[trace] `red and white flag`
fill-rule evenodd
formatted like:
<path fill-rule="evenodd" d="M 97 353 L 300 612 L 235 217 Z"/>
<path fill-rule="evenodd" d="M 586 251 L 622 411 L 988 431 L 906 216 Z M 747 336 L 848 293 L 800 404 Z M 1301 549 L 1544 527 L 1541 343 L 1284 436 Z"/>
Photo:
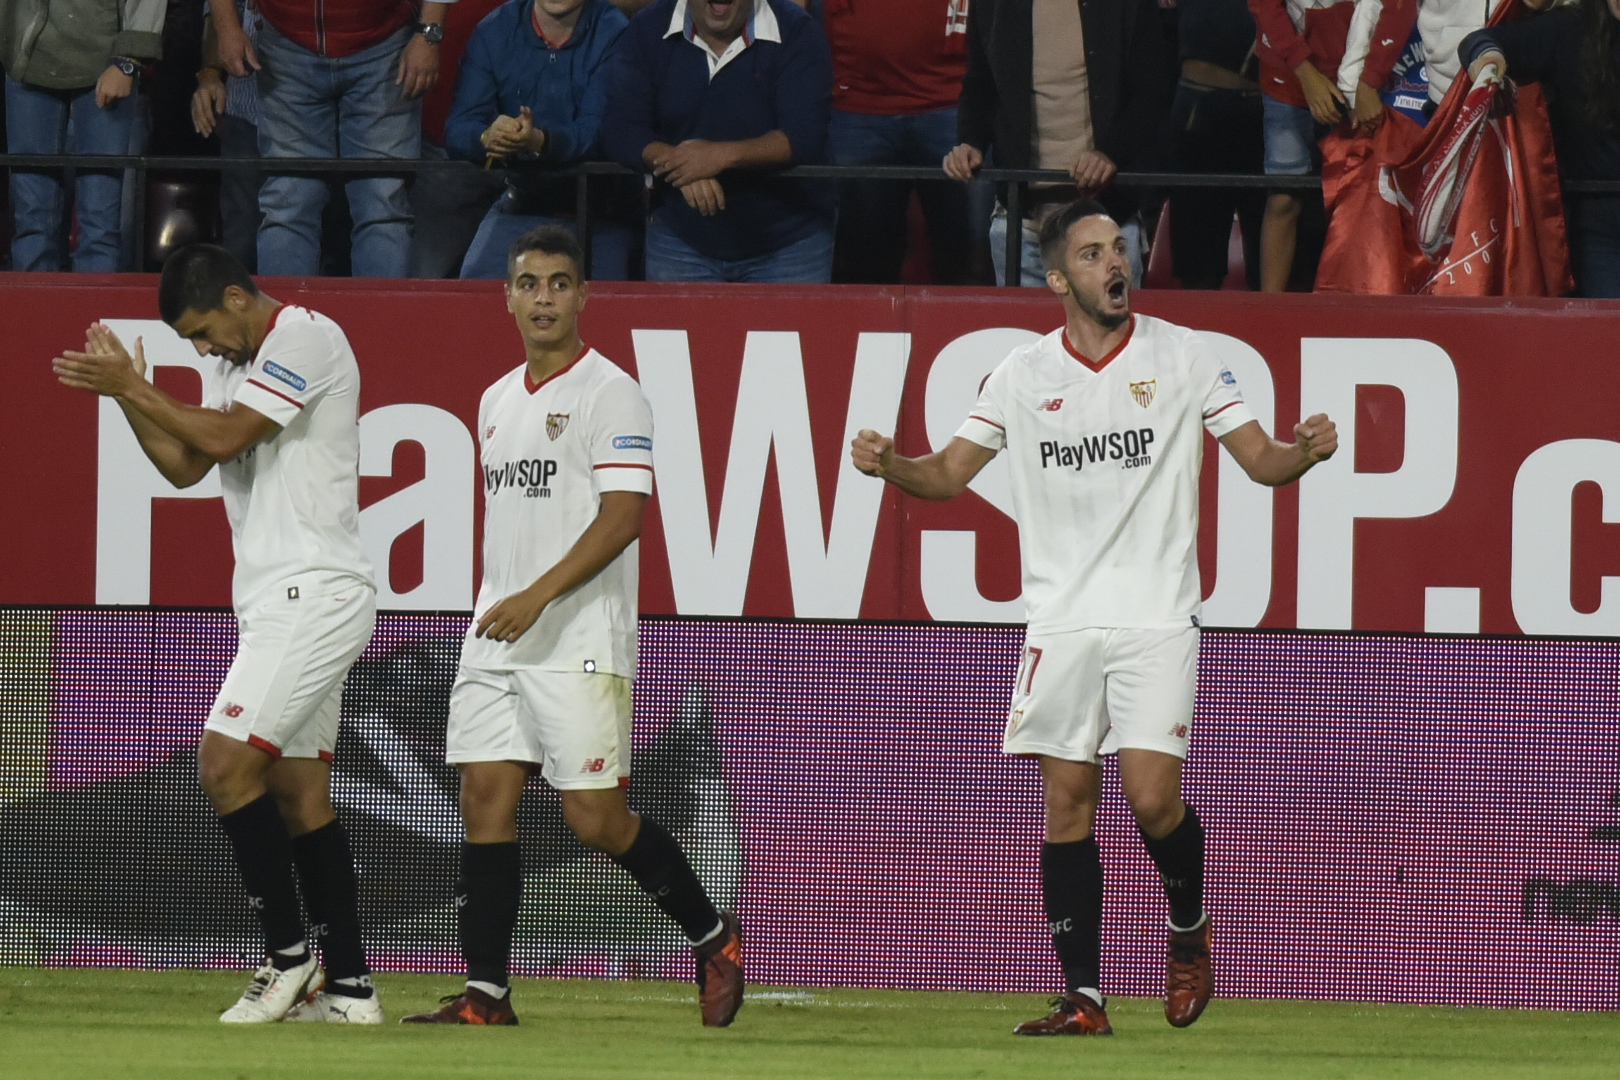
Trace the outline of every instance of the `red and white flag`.
<path fill-rule="evenodd" d="M 1573 288 L 1559 179 L 1545 100 L 1539 86 L 1527 85 L 1516 92 L 1489 68 L 1473 84 L 1458 78 L 1425 129 L 1392 112 L 1372 138 L 1333 131 L 1324 141 L 1323 190 L 1331 221 L 1315 287 L 1320 291 L 1385 294 L 1558 296 Z M 1497 9 L 1492 24 L 1520 16 L 1521 0 L 1510 0 Z"/>

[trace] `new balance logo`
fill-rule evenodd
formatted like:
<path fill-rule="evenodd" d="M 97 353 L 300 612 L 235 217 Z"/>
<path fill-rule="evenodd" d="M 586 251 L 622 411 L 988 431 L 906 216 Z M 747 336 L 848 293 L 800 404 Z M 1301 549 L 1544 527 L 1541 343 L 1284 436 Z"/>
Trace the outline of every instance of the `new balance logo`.
<path fill-rule="evenodd" d="M 589 759 L 582 765 L 581 774 L 593 774 L 602 772 L 605 767 L 605 758 Z"/>
<path fill-rule="evenodd" d="M 1048 398 L 1040 401 L 1036 407 L 1038 411 L 1056 412 L 1060 410 L 1063 404 L 1064 398 Z"/>
<path fill-rule="evenodd" d="M 228 717 L 233 718 L 239 717 L 244 712 L 244 707 L 239 704 L 226 702 L 222 704 L 219 709 L 220 713 Z"/>
<path fill-rule="evenodd" d="M 1189 729 L 1188 725 L 1182 724 L 1176 724 L 1170 730 L 1170 734 L 1176 738 L 1186 738 L 1189 733 Z"/>

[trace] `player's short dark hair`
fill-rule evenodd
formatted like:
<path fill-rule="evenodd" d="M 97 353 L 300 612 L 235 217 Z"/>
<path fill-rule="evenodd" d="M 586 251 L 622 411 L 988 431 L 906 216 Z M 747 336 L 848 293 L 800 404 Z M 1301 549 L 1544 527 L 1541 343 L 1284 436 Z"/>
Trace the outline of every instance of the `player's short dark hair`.
<path fill-rule="evenodd" d="M 172 326 L 189 310 L 205 314 L 223 307 L 226 288 L 236 286 L 252 297 L 259 295 L 259 290 L 246 269 L 228 250 L 215 245 L 198 243 L 186 246 L 174 252 L 164 263 L 159 288 L 159 305 L 161 319 Z"/>
<path fill-rule="evenodd" d="M 576 276 L 583 280 L 584 257 L 582 247 L 572 230 L 561 225 L 549 224 L 537 227 L 521 235 L 513 242 L 508 255 L 508 282 L 514 276 L 519 258 L 526 253 L 533 252 L 566 257 L 573 263 Z"/>
<path fill-rule="evenodd" d="M 1069 230 L 1077 222 L 1088 217 L 1099 215 L 1112 218 L 1106 208 L 1097 200 L 1087 197 L 1082 197 L 1069 204 L 1043 224 L 1039 236 L 1039 247 L 1043 266 L 1049 270 L 1061 268 L 1066 251 Z"/>

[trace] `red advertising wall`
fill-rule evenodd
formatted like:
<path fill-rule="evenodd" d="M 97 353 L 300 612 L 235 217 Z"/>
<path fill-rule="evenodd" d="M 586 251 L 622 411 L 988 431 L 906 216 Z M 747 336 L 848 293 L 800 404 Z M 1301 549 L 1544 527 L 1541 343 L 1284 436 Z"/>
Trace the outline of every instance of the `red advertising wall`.
<path fill-rule="evenodd" d="M 1257 412 L 1285 440 L 1303 412 L 1328 411 L 1339 423 L 1344 451 L 1295 487 L 1269 492 L 1206 456 L 1201 552 L 1210 625 L 1620 635 L 1620 419 L 1614 406 L 1620 307 L 1599 303 L 1142 293 L 1137 310 L 1210 332 Z M 1046 292 L 834 288 L 597 286 L 583 321 L 586 340 L 642 379 L 655 408 L 659 492 L 642 541 L 644 613 L 1017 621 L 1017 534 L 995 464 L 970 493 L 948 503 L 916 503 L 854 472 L 847 463 L 848 434 L 862 426 L 897 431 L 902 453 L 921 454 L 947 441 L 984 376 L 1011 347 L 1059 324 L 1061 310 Z M 0 604 L 144 603 L 201 606 L 229 604 L 229 536 L 217 500 L 165 491 L 124 432 L 116 409 L 56 385 L 48 362 L 97 318 L 144 339 L 161 386 L 196 397 L 195 354 L 156 321 L 155 278 L 9 275 L 0 286 L 10 404 L 0 441 L 6 526 L 0 545 Z M 268 294 L 326 312 L 346 328 L 362 364 L 362 527 L 383 581 L 383 607 L 451 610 L 469 608 L 475 581 L 477 524 L 475 413 L 481 390 L 523 358 L 498 284 L 267 280 Z"/>

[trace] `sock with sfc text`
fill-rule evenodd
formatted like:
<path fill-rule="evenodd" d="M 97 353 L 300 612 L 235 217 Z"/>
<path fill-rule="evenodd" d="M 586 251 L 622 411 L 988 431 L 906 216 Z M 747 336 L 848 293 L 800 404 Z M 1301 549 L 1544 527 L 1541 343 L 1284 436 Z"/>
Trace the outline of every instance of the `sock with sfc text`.
<path fill-rule="evenodd" d="M 1196 928 L 1204 915 L 1203 892 L 1205 835 L 1201 822 L 1193 806 L 1187 803 L 1182 821 L 1166 836 L 1156 839 L 1142 834 L 1144 844 L 1160 875 L 1169 904 L 1170 923 L 1175 929 L 1188 930 Z"/>
<path fill-rule="evenodd" d="M 1100 986 L 1100 970 L 1103 875 L 1099 847 L 1094 836 L 1078 841 L 1042 844 L 1041 867 L 1044 907 L 1049 923 L 1053 945 L 1064 974 L 1066 990 L 1073 992 L 1086 990 L 1097 991 Z"/>
<path fill-rule="evenodd" d="M 455 903 L 457 908 L 458 935 L 467 966 L 467 980 L 496 987 L 507 987 L 512 944 L 523 894 L 521 847 L 516 841 L 486 844 L 462 843 L 461 879 L 456 883 Z"/>
<path fill-rule="evenodd" d="M 613 859 L 629 873 L 660 909 L 679 925 L 690 942 L 697 943 L 712 938 L 720 922 L 720 916 L 678 843 L 664 827 L 652 818 L 642 815 L 637 837 L 628 850 Z"/>
<path fill-rule="evenodd" d="M 250 907 L 263 932 L 266 952 L 279 967 L 294 967 L 301 957 L 290 952 L 303 943 L 304 933 L 294 879 L 290 835 L 273 797 L 267 793 L 239 809 L 218 817 L 229 840 Z"/>
<path fill-rule="evenodd" d="M 328 992 L 354 997 L 370 997 L 373 990 L 363 945 L 358 909 L 358 888 L 351 847 L 342 821 L 338 819 L 292 840 L 292 851 L 305 907 L 328 974 Z"/>

